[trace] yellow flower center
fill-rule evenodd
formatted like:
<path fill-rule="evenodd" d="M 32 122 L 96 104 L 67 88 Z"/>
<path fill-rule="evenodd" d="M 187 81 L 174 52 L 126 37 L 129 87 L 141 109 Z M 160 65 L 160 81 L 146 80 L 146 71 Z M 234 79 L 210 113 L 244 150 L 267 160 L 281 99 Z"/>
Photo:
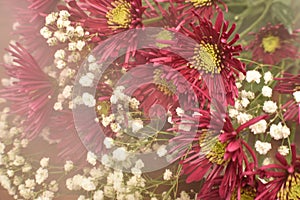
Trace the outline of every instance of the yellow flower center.
<path fill-rule="evenodd" d="M 200 136 L 199 140 L 199 144 L 201 148 L 201 152 L 203 152 L 208 160 L 213 163 L 220 165 L 222 165 L 226 163 L 227 161 L 224 160 L 224 155 L 226 150 L 227 144 L 228 143 L 221 143 L 218 138 L 219 137 L 209 137 L 209 132 L 204 133 Z"/>
<path fill-rule="evenodd" d="M 271 36 L 264 37 L 262 40 L 262 44 L 263 48 L 266 53 L 274 53 L 280 46 L 280 41 L 279 37 L 270 35 Z"/>
<path fill-rule="evenodd" d="M 254 200 L 256 196 L 256 190 L 254 188 L 247 186 L 249 187 L 242 188 L 241 191 L 241 200 Z M 231 197 L 231 200 L 236 200 L 238 195 L 237 196 L 237 191 L 235 191 Z"/>
<path fill-rule="evenodd" d="M 131 22 L 131 15 L 130 11 L 131 7 L 130 3 L 129 3 L 124 0 L 113 1 L 112 4 L 113 8 L 109 10 L 107 14 L 106 15 L 107 20 L 108 18 L 108 22 L 107 22 L 113 30 L 115 30 L 121 28 L 128 28 Z"/>
<path fill-rule="evenodd" d="M 186 2 L 190 2 L 194 5 L 193 6 L 197 8 L 197 7 L 210 6 L 212 5 L 212 0 L 189 0 Z"/>
<path fill-rule="evenodd" d="M 203 70 L 207 73 L 214 73 L 212 74 L 220 73 L 221 69 L 221 59 L 220 52 L 216 44 L 206 44 L 203 42 L 197 46 L 194 51 L 194 55 L 192 59 L 191 66 L 189 67 L 199 70 Z"/>
<path fill-rule="evenodd" d="M 279 191 L 277 196 L 279 200 L 287 200 L 285 199 L 292 200 L 299 200 L 300 198 L 300 174 L 298 173 L 294 173 L 296 174 L 289 175 L 287 180 L 285 184 L 281 187 L 280 191 Z"/>
<path fill-rule="evenodd" d="M 96 112 L 99 117 L 103 115 L 102 114 L 105 116 L 108 116 L 110 109 L 110 102 L 108 101 L 98 101 L 96 107 Z"/>
<path fill-rule="evenodd" d="M 154 82 L 159 91 L 163 92 L 165 95 L 172 96 L 176 91 L 176 87 L 173 82 L 174 81 L 168 81 L 166 78 L 162 77 L 162 70 L 158 69 L 154 70 Z"/>

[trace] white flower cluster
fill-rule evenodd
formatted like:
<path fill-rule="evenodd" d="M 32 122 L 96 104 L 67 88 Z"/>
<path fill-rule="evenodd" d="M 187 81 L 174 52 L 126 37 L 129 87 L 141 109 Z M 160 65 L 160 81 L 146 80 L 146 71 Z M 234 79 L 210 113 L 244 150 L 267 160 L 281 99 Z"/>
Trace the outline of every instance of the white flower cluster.
<path fill-rule="evenodd" d="M 40 161 L 40 167 L 37 169 L 35 169 L 34 165 L 22 155 L 23 149 L 27 147 L 30 142 L 26 139 L 19 139 L 21 135 L 22 130 L 16 127 L 15 124 L 20 124 L 19 117 L 10 117 L 8 114 L 9 109 L 5 108 L 0 114 L 0 140 L 1 138 L 0 147 L 0 183 L 2 187 L 6 189 L 11 196 L 15 199 L 23 199 L 46 200 L 50 200 L 55 198 L 55 194 L 58 190 L 58 183 L 54 180 L 46 182 L 48 179 L 49 172 L 48 174 L 49 158 L 44 156 Z"/>
<path fill-rule="evenodd" d="M 282 123 L 278 123 L 276 126 L 276 124 L 272 124 L 270 128 L 270 134 L 273 139 L 278 140 L 288 138 L 290 134 L 290 130 L 286 125 L 282 125 Z"/>
<path fill-rule="evenodd" d="M 271 143 L 266 142 L 262 142 L 258 140 L 255 142 L 255 148 L 258 153 L 262 155 L 266 155 L 268 152 L 269 151 L 272 149 Z"/>
<path fill-rule="evenodd" d="M 143 199 L 142 190 L 146 184 L 146 180 L 138 175 L 134 175 L 123 172 L 119 170 L 113 170 L 100 165 L 97 167 L 93 167 L 92 169 L 86 168 L 84 171 L 85 175 L 78 174 L 66 180 L 66 185 L 69 190 L 73 191 L 77 191 L 81 190 L 87 192 L 88 192 L 89 196 L 80 195 L 77 199 L 92 200 L 116 199 L 120 200 L 125 199 L 139 200 Z M 142 167 L 143 163 L 140 161 L 136 161 L 136 167 Z"/>

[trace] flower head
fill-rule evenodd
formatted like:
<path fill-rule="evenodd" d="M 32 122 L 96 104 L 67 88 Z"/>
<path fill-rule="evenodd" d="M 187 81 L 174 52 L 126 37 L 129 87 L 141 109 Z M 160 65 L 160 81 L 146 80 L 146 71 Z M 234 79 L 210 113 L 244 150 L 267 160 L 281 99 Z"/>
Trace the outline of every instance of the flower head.
<path fill-rule="evenodd" d="M 249 50 L 250 48 L 253 52 L 252 56 L 254 61 L 261 61 L 266 64 L 274 65 L 278 63 L 285 58 L 297 58 L 297 48 L 294 44 L 297 38 L 296 33 L 299 31 L 295 31 L 290 34 L 283 24 L 273 25 L 269 24 L 262 28 L 259 32 L 255 34 L 255 39 L 248 47 Z"/>

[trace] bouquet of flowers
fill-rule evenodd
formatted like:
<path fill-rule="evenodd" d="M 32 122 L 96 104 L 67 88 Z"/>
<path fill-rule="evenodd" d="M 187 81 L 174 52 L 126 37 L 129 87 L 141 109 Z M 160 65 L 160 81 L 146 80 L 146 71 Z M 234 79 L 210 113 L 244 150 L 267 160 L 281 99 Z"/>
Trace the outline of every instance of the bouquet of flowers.
<path fill-rule="evenodd" d="M 26 0 L 27 6 L 16 10 L 16 21 L 13 25 L 14 38 L 7 49 L 2 66 L 6 72 L 6 77 L 2 79 L 0 126 L 0 183 L 14 199 L 27 199 L 44 200 L 51 199 L 106 200 L 110 199 L 125 200 L 149 199 L 156 200 L 222 199 L 227 200 L 300 200 L 300 156 L 297 145 L 300 120 L 300 93 L 299 24 L 300 14 L 295 12 L 300 7 L 295 0 L 105 0 Z"/>

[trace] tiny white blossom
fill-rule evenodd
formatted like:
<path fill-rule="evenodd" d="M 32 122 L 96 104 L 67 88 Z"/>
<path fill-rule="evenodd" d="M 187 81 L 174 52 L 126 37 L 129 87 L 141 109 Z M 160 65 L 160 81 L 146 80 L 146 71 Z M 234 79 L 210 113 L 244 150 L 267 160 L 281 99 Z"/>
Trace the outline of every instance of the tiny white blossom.
<path fill-rule="evenodd" d="M 63 97 L 65 98 L 69 98 L 71 96 L 72 92 L 73 86 L 67 85 L 64 89 L 62 93 Z"/>
<path fill-rule="evenodd" d="M 102 190 L 97 190 L 94 194 L 93 196 L 93 200 L 104 200 L 104 192 Z"/>
<path fill-rule="evenodd" d="M 242 98 L 241 103 L 241 104 L 245 109 L 250 103 L 250 101 L 246 98 Z"/>
<path fill-rule="evenodd" d="M 47 158 L 45 157 L 41 159 L 40 162 L 41 167 L 45 168 L 46 167 L 49 165 L 49 158 Z"/>
<path fill-rule="evenodd" d="M 64 59 L 66 56 L 66 52 L 62 49 L 60 49 L 56 51 L 54 55 L 55 58 L 58 59 Z"/>
<path fill-rule="evenodd" d="M 279 146 L 278 151 L 281 155 L 286 156 L 289 154 L 289 148 L 287 146 L 283 145 L 281 146 Z"/>
<path fill-rule="evenodd" d="M 39 168 L 36 173 L 35 177 L 36 181 L 36 183 L 40 184 L 44 182 L 48 177 L 48 170 L 43 168 Z"/>
<path fill-rule="evenodd" d="M 88 58 L 88 62 L 91 63 L 96 62 L 96 58 L 92 55 L 89 55 Z"/>
<path fill-rule="evenodd" d="M 271 81 L 273 80 L 273 76 L 271 72 L 270 73 L 269 71 L 265 73 L 264 76 L 265 84 L 267 84 Z"/>
<path fill-rule="evenodd" d="M 266 120 L 261 120 L 256 123 L 248 127 L 250 128 L 250 129 L 254 134 L 265 133 L 265 132 L 267 128 L 267 124 Z"/>
<path fill-rule="evenodd" d="M 59 17 L 64 18 L 62 19 L 67 19 L 71 16 L 69 12 L 66 10 L 61 10 L 59 13 Z"/>
<path fill-rule="evenodd" d="M 78 42 L 77 40 L 76 47 L 79 51 L 82 51 L 83 47 L 84 49 L 85 43 L 85 42 L 81 40 L 79 40 Z"/>
<path fill-rule="evenodd" d="M 49 14 L 48 14 L 45 19 L 46 23 L 44 24 L 48 25 L 52 24 L 56 21 L 58 17 L 58 13 L 57 12 L 53 12 Z"/>
<path fill-rule="evenodd" d="M 70 172 L 74 167 L 74 165 L 72 161 L 68 160 L 68 162 L 67 160 L 64 166 L 65 173 L 66 172 Z"/>
<path fill-rule="evenodd" d="M 94 182 L 89 178 L 83 178 L 82 183 L 81 181 L 81 186 L 84 190 L 88 191 L 92 191 L 96 189 L 96 186 Z"/>
<path fill-rule="evenodd" d="M 104 141 L 103 142 L 105 146 L 107 149 L 111 149 L 114 145 L 113 142 L 115 141 L 113 139 L 109 137 L 105 137 Z"/>
<path fill-rule="evenodd" d="M 94 74 L 90 73 L 85 74 L 87 75 L 81 77 L 79 80 L 79 82 L 82 86 L 87 87 L 92 87 L 93 85 L 93 81 L 95 77 L 94 78 Z"/>
<path fill-rule="evenodd" d="M 92 152 L 89 151 L 87 154 L 87 160 L 91 165 L 95 166 L 96 164 L 97 159 L 96 155 Z"/>
<path fill-rule="evenodd" d="M 140 119 L 134 119 L 136 120 L 132 120 L 131 124 L 132 128 L 132 132 L 135 133 L 139 131 L 139 130 L 143 128 L 143 121 Z"/>
<path fill-rule="evenodd" d="M 239 124 L 243 124 L 252 119 L 254 117 L 252 115 L 245 113 L 240 112 L 237 117 L 237 120 Z"/>
<path fill-rule="evenodd" d="M 124 147 L 120 147 L 116 149 L 113 151 L 113 159 L 117 160 L 118 161 L 125 161 L 128 156 L 128 153 Z"/>
<path fill-rule="evenodd" d="M 168 169 L 166 169 L 163 175 L 163 179 L 166 180 L 170 180 L 172 177 L 172 171 L 171 171 Z"/>
<path fill-rule="evenodd" d="M 162 145 L 158 147 L 160 148 L 157 149 L 157 152 L 156 152 L 159 157 L 162 157 L 166 155 L 168 151 L 167 152 L 166 145 Z"/>
<path fill-rule="evenodd" d="M 270 134 L 273 139 L 278 140 L 285 138 L 287 138 L 290 134 L 290 130 L 286 125 L 282 126 L 282 123 L 277 124 L 279 125 L 272 124 L 270 128 Z"/>
<path fill-rule="evenodd" d="M 249 83 L 254 81 L 258 84 L 260 83 L 260 79 L 262 75 L 260 74 L 261 73 L 255 70 L 249 70 L 248 72 L 247 70 L 246 77 L 246 81 Z"/>
<path fill-rule="evenodd" d="M 270 143 L 266 142 L 262 142 L 258 140 L 257 142 L 256 140 L 255 147 L 256 151 L 260 154 L 263 155 L 267 154 L 268 151 L 271 150 L 272 147 Z"/>
<path fill-rule="evenodd" d="M 58 110 L 63 110 L 62 103 L 60 102 L 56 102 L 53 107 L 53 109 L 57 111 Z"/>
<path fill-rule="evenodd" d="M 176 112 L 178 116 L 182 116 L 184 114 L 184 110 L 182 108 L 178 107 L 176 108 Z"/>
<path fill-rule="evenodd" d="M 272 95 L 272 88 L 271 88 L 268 86 L 264 86 L 262 89 L 262 95 L 266 97 L 271 97 Z"/>
<path fill-rule="evenodd" d="M 144 162 L 140 159 L 136 161 L 135 166 L 135 167 L 140 169 L 144 167 Z"/>
<path fill-rule="evenodd" d="M 40 30 L 40 34 L 46 39 L 47 39 L 51 38 L 53 33 L 46 27 L 44 27 Z"/>
<path fill-rule="evenodd" d="M 294 98 L 297 103 L 300 103 L 300 91 L 297 91 L 293 93 Z"/>
<path fill-rule="evenodd" d="M 84 104 L 85 105 L 89 107 L 94 107 L 96 105 L 96 101 L 94 97 L 95 96 L 90 95 L 92 94 L 87 93 L 83 93 L 82 98 L 82 100 Z"/>
<path fill-rule="evenodd" d="M 276 103 L 272 101 L 265 101 L 263 106 L 263 110 L 267 113 L 272 114 L 276 112 L 277 108 L 278 108 Z"/>

